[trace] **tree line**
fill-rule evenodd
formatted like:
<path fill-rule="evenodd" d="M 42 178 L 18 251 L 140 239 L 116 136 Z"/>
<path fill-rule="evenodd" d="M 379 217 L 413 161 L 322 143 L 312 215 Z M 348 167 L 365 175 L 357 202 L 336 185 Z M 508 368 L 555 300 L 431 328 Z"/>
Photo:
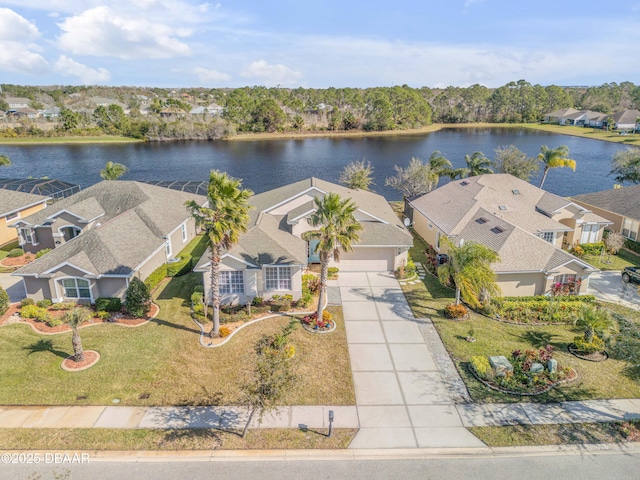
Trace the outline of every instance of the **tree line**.
<path fill-rule="evenodd" d="M 505 123 L 538 122 L 550 111 L 571 107 L 609 113 L 630 108 L 640 108 L 640 87 L 630 82 L 611 83 L 590 87 L 569 87 L 533 85 L 525 80 L 518 80 L 493 89 L 478 84 L 467 87 L 450 87 L 438 89 L 403 86 L 364 88 L 268 88 L 259 86 L 230 89 L 182 89 L 178 92 L 166 89 L 141 89 L 118 87 L 40 87 L 1 85 L 4 97 L 17 96 L 29 98 L 33 106 L 56 105 L 63 109 L 57 127 L 50 135 L 94 134 L 101 133 L 153 140 L 172 139 L 213 139 L 241 132 L 336 131 L 360 130 L 365 131 L 382 131 L 416 129 L 433 123 L 459 123 L 482 122 Z M 119 102 L 127 108 L 114 104 L 95 108 L 92 113 L 78 111 L 69 100 L 72 94 L 86 98 L 101 95 Z M 216 103 L 225 109 L 221 116 L 192 115 L 188 113 L 195 105 L 204 105 Z M 25 125 L 20 134 L 43 136 L 47 135 L 34 124 Z M 142 92 L 150 99 L 146 115 L 142 115 L 143 106 L 140 99 Z M 0 110 L 8 110 L 6 100 L 0 98 Z M 172 108 L 174 115 L 162 115 L 166 108 Z"/>

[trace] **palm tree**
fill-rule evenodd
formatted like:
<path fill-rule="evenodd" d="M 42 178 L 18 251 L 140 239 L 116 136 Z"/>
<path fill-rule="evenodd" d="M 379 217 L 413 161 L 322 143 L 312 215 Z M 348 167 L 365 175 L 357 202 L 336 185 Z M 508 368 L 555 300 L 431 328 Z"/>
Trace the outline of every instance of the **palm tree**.
<path fill-rule="evenodd" d="M 464 173 L 462 176 L 466 176 L 470 177 L 475 176 L 486 174 L 491 174 L 495 172 L 489 167 L 494 165 L 493 161 L 488 158 L 480 151 L 476 151 L 471 155 L 465 155 L 465 160 L 467 167 L 463 169 Z"/>
<path fill-rule="evenodd" d="M 249 199 L 253 193 L 250 189 L 242 189 L 241 180 L 230 177 L 225 173 L 215 170 L 211 170 L 207 194 L 208 200 L 208 205 L 203 207 L 193 200 L 186 202 L 187 209 L 197 224 L 205 233 L 210 254 L 210 271 L 211 287 L 210 300 L 213 307 L 213 327 L 210 333 L 212 338 L 218 336 L 220 325 L 219 315 L 220 301 L 220 289 L 219 280 L 222 251 L 230 249 L 238 240 L 241 234 L 247 231 L 249 223 Z"/>
<path fill-rule="evenodd" d="M 439 267 L 437 273 L 441 282 L 446 285 L 453 283 L 456 290 L 456 305 L 460 304 L 461 297 L 466 303 L 475 308 L 482 306 L 481 296 L 488 295 L 497 295 L 501 292 L 496 282 L 496 275 L 490 264 L 501 261 L 499 255 L 493 250 L 485 245 L 469 241 L 464 243 L 461 239 L 460 246 L 455 246 L 453 242 L 444 236 L 441 240 L 447 248 L 447 253 L 449 257 L 449 262 Z"/>
<path fill-rule="evenodd" d="M 576 161 L 568 158 L 569 152 L 569 147 L 562 145 L 554 149 L 549 148 L 545 145 L 543 145 L 539 154 L 538 159 L 545 164 L 542 179 L 539 188 L 542 188 L 548 173 L 551 168 L 558 168 L 565 167 L 570 168 L 575 172 L 576 166 Z"/>
<path fill-rule="evenodd" d="M 65 314 L 63 318 L 64 323 L 68 324 L 72 329 L 72 344 L 74 352 L 74 362 L 81 362 L 85 360 L 85 358 L 81 340 L 79 333 L 79 327 L 90 318 L 89 312 L 87 308 L 77 307 Z"/>
<path fill-rule="evenodd" d="M 315 198 L 316 210 L 309 219 L 309 224 L 318 230 L 308 231 L 303 235 L 307 241 L 314 239 L 319 241 L 314 252 L 319 252 L 321 266 L 319 298 L 317 310 L 318 319 L 321 319 L 325 304 L 329 264 L 333 258 L 339 263 L 340 250 L 347 252 L 352 250 L 352 243 L 359 241 L 358 231 L 362 229 L 361 225 L 355 218 L 353 214 L 357 207 L 351 199 L 342 199 L 338 194 L 328 193 L 321 199 Z"/>
<path fill-rule="evenodd" d="M 11 161 L 9 157 L 3 154 L 0 154 L 0 166 L 9 166 L 11 165 Z"/>
<path fill-rule="evenodd" d="M 587 343 L 591 343 L 596 334 L 601 337 L 606 337 L 617 332 L 617 324 L 608 310 L 587 304 L 583 304 L 574 323 L 578 327 L 584 328 L 584 339 Z"/>
<path fill-rule="evenodd" d="M 428 161 L 428 165 L 430 168 L 433 181 L 432 189 L 436 188 L 439 182 L 440 176 L 447 175 L 451 172 L 452 163 L 439 151 L 437 150 L 431 153 L 431 155 Z"/>
<path fill-rule="evenodd" d="M 104 169 L 100 171 L 100 176 L 105 180 L 116 180 L 122 176 L 127 172 L 127 168 L 122 164 L 109 161 L 106 165 Z"/>

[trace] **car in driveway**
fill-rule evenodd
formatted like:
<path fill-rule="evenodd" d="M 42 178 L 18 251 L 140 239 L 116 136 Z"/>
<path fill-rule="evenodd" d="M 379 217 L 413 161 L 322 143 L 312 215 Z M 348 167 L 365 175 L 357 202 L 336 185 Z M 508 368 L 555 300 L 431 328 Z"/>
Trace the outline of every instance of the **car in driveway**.
<path fill-rule="evenodd" d="M 622 280 L 625 284 L 631 282 L 640 284 L 640 267 L 625 267 L 622 273 Z"/>

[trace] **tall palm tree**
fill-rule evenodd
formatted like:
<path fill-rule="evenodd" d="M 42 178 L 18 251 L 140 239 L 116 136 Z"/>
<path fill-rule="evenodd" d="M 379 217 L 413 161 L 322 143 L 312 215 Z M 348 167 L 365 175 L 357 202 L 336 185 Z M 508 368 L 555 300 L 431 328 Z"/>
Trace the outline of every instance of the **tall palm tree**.
<path fill-rule="evenodd" d="M 574 324 L 578 327 L 584 328 L 584 341 L 591 343 L 595 335 L 605 338 L 612 334 L 617 333 L 618 329 L 617 323 L 612 317 L 608 310 L 584 303 L 576 316 Z"/>
<path fill-rule="evenodd" d="M 11 165 L 11 161 L 9 157 L 3 154 L 0 154 L 0 166 L 9 166 Z"/>
<path fill-rule="evenodd" d="M 85 308 L 79 307 L 73 309 L 64 315 L 63 319 L 64 323 L 68 324 L 72 329 L 72 344 L 74 352 L 74 358 L 75 362 L 81 362 L 85 360 L 85 358 L 81 340 L 79 333 L 79 327 L 90 318 L 89 311 Z"/>
<path fill-rule="evenodd" d="M 437 151 L 433 151 L 428 161 L 428 165 L 430 168 L 433 181 L 432 190 L 438 186 L 440 176 L 448 175 L 452 168 L 452 164 L 440 151 L 436 150 Z"/>
<path fill-rule="evenodd" d="M 554 149 L 549 148 L 545 145 L 543 145 L 539 154 L 538 159 L 545 164 L 541 182 L 538 188 L 542 188 L 548 173 L 551 168 L 557 168 L 566 167 L 575 171 L 576 167 L 576 161 L 568 158 L 569 152 L 569 147 L 562 145 Z"/>
<path fill-rule="evenodd" d="M 460 304 L 461 297 L 466 303 L 475 308 L 482 306 L 481 297 L 485 294 L 496 296 L 501 292 L 496 282 L 496 275 L 491 267 L 492 263 L 501 261 L 499 255 L 493 250 L 485 245 L 469 241 L 457 246 L 445 236 L 441 240 L 447 248 L 447 253 L 449 257 L 449 262 L 439 267 L 437 273 L 441 282 L 446 285 L 453 283 L 456 290 L 456 305 Z"/>
<path fill-rule="evenodd" d="M 480 151 L 477 151 L 470 155 L 469 154 L 465 155 L 465 160 L 467 167 L 463 169 L 464 173 L 462 176 L 466 176 L 470 177 L 485 174 L 491 174 L 495 172 L 489 167 L 494 165 L 493 161 L 488 158 Z"/>
<path fill-rule="evenodd" d="M 100 171 L 100 176 L 105 180 L 116 180 L 122 176 L 127 172 L 127 167 L 122 164 L 109 161 L 106 165 L 104 169 Z"/>
<path fill-rule="evenodd" d="M 186 202 L 186 207 L 198 226 L 202 228 L 207 238 L 208 247 L 210 254 L 210 274 L 211 284 L 210 301 L 213 307 L 213 327 L 210 333 L 212 338 L 218 336 L 220 325 L 219 315 L 220 303 L 220 286 L 219 282 L 221 258 L 223 250 L 228 250 L 238 241 L 241 234 L 247 231 L 250 219 L 249 214 L 250 206 L 248 202 L 253 193 L 250 189 L 242 189 L 241 181 L 216 170 L 211 170 L 210 175 L 207 194 L 208 200 L 208 205 L 203 207 L 193 200 Z"/>
<path fill-rule="evenodd" d="M 358 233 L 362 228 L 361 224 L 354 218 L 354 212 L 357 207 L 351 199 L 342 199 L 338 194 L 328 193 L 321 199 L 315 198 L 316 211 L 310 217 L 309 224 L 318 230 L 306 232 L 304 236 L 306 240 L 319 240 L 314 252 L 318 252 L 321 264 L 319 300 L 317 309 L 318 319 L 322 319 L 322 314 L 325 306 L 329 264 L 333 258 L 339 263 L 341 249 L 346 252 L 351 251 L 353 243 L 359 241 Z"/>

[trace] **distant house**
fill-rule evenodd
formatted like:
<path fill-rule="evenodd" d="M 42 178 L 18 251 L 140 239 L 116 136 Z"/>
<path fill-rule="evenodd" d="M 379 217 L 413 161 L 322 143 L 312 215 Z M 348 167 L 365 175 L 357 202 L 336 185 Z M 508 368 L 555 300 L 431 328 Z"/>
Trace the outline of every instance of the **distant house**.
<path fill-rule="evenodd" d="M 202 205 L 206 204 L 206 197 L 132 181 L 104 181 L 57 202 L 47 209 L 22 219 L 15 223 L 23 249 L 32 252 L 47 248 L 51 251 L 13 273 L 23 278 L 28 298 L 49 299 L 55 302 L 70 301 L 94 302 L 97 297 L 123 297 L 129 282 L 134 276 L 144 280 L 163 263 L 171 262 L 196 234 L 196 227 L 185 207 L 185 201 L 195 200 Z"/>
<path fill-rule="evenodd" d="M 43 110 L 42 112 L 42 116 L 49 119 L 54 118 L 58 118 L 60 115 L 61 110 L 59 107 L 55 106 L 54 107 L 50 107 Z"/>
<path fill-rule="evenodd" d="M 635 185 L 574 196 L 571 199 L 576 203 L 591 210 L 612 222 L 610 229 L 634 241 L 640 241 L 640 185 Z"/>
<path fill-rule="evenodd" d="M 605 114 L 594 112 L 599 114 L 593 116 L 588 119 L 587 126 L 594 128 L 605 128 L 607 125 L 607 120 L 609 116 Z"/>
<path fill-rule="evenodd" d="M 597 269 L 562 249 L 575 243 L 591 243 L 601 240 L 604 227 L 611 222 L 572 201 L 545 191 L 508 174 L 488 174 L 451 182 L 431 192 L 409 201 L 406 212 L 413 224 L 414 230 L 440 254 L 447 254 L 447 248 L 441 241 L 445 236 L 457 245 L 466 241 L 473 241 L 489 246 L 500 255 L 501 261 L 493 265 L 501 289 L 505 296 L 522 296 L 547 294 L 554 283 L 575 284 L 579 280 L 579 293 L 586 292 L 589 276 Z"/>
<path fill-rule="evenodd" d="M 178 118 L 186 116 L 186 112 L 180 108 L 178 107 L 172 106 L 174 107 L 169 107 L 165 108 L 160 112 L 160 116 L 166 118 L 178 117 Z"/>
<path fill-rule="evenodd" d="M 9 109 L 13 109 L 26 108 L 30 106 L 31 100 L 27 98 L 17 97 L 5 97 L 5 102 L 9 105 Z"/>
<path fill-rule="evenodd" d="M 0 247 L 15 241 L 18 239 L 15 223 L 21 219 L 37 212 L 45 208 L 50 197 L 0 188 Z"/>
<path fill-rule="evenodd" d="M 207 106 L 202 106 L 194 107 L 189 113 L 192 115 L 220 115 L 224 111 L 223 107 L 222 107 L 214 103 Z"/>
<path fill-rule="evenodd" d="M 37 118 L 41 115 L 39 111 L 29 107 L 24 107 L 11 110 L 10 109 L 9 113 L 14 116 L 20 118 L 28 118 L 33 119 Z"/>
<path fill-rule="evenodd" d="M 638 120 L 640 117 L 640 111 L 636 110 L 625 110 L 612 115 L 614 122 L 614 128 L 617 130 L 634 130 L 638 128 Z"/>
<path fill-rule="evenodd" d="M 311 264 L 320 262 L 316 249 L 317 241 L 306 242 L 302 233 L 313 229 L 307 221 L 316 210 L 314 199 L 321 198 L 328 193 L 338 193 L 343 199 L 350 198 L 357 206 L 355 216 L 363 228 L 359 235 L 361 240 L 353 245 L 353 251 L 341 253 L 339 262 L 332 263 L 342 271 L 391 271 L 406 263 L 408 249 L 413 245 L 413 239 L 383 196 L 370 192 L 351 189 L 315 178 L 310 178 L 253 196 L 249 202 L 252 206 L 249 230 L 240 237 L 238 243 L 223 254 L 220 278 L 223 303 L 245 303 L 257 296 L 267 299 L 276 294 L 291 294 L 296 300 L 302 293 L 301 273 Z M 210 292 L 210 256 L 207 252 L 201 259 L 195 270 L 203 273 L 205 291 Z"/>
<path fill-rule="evenodd" d="M 565 124 L 567 116 L 575 114 L 579 112 L 579 111 L 573 108 L 566 108 L 549 113 L 545 115 L 543 121 L 546 123 L 557 123 L 563 125 Z"/>

